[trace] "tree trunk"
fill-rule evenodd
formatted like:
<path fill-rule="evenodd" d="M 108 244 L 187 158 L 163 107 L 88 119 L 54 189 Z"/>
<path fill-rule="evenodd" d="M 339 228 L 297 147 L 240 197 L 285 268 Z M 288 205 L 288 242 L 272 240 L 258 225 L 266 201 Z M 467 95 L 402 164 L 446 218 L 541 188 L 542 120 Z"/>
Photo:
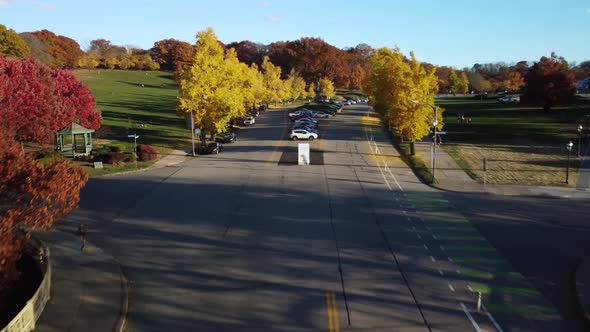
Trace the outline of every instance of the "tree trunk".
<path fill-rule="evenodd" d="M 411 142 L 410 143 L 410 153 L 413 157 L 415 154 L 415 142 L 413 141 Z"/>

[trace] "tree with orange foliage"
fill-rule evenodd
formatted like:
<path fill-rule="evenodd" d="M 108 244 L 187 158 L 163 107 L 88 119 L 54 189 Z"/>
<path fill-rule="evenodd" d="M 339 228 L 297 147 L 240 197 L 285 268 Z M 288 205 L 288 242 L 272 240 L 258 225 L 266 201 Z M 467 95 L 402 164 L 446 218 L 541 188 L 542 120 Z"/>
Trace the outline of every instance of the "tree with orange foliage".
<path fill-rule="evenodd" d="M 182 71 L 186 67 L 192 63 L 194 51 L 192 44 L 174 39 L 165 39 L 154 43 L 154 46 L 150 49 L 150 53 L 154 59 L 160 66 L 161 69 L 166 70 Z"/>
<path fill-rule="evenodd" d="M 523 102 L 535 105 L 542 105 L 544 110 L 548 111 L 557 104 L 563 104 L 570 103 L 574 98 L 576 91 L 574 74 L 569 71 L 568 64 L 563 57 L 559 57 L 553 52 L 550 58 L 543 57 L 531 67 L 525 78 L 525 86 L 522 98 Z"/>
<path fill-rule="evenodd" d="M 50 67 L 55 68 L 75 68 L 78 64 L 78 62 L 84 54 L 77 42 L 70 38 L 63 36 L 54 34 L 53 32 L 46 30 L 42 30 L 31 33 L 35 35 L 45 46 L 48 54 L 51 56 L 52 60 Z"/>
<path fill-rule="evenodd" d="M 49 230 L 55 222 L 73 210 L 78 204 L 80 191 L 88 179 L 87 173 L 79 167 L 75 167 L 68 161 L 54 159 L 47 166 L 35 160 L 29 155 L 25 155 L 16 141 L 6 133 L 0 133 L 0 294 L 8 291 L 20 275 L 16 265 L 22 254 L 25 243 L 29 236 L 29 230 Z"/>

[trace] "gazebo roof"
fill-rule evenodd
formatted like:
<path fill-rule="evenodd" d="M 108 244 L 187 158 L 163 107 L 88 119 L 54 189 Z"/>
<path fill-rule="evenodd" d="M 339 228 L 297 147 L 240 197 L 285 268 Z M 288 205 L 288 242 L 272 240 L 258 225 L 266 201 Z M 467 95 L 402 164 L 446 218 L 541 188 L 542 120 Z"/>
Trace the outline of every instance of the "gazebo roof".
<path fill-rule="evenodd" d="M 58 130 L 57 134 L 67 135 L 76 134 L 93 133 L 95 131 L 91 129 L 88 129 L 76 123 L 72 123 L 70 124 L 59 131 Z"/>

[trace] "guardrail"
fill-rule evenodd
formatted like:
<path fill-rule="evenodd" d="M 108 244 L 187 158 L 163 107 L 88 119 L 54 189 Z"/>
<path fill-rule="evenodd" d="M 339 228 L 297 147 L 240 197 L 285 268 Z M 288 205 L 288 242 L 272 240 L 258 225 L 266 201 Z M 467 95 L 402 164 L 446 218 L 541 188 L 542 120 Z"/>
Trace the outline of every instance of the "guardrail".
<path fill-rule="evenodd" d="M 28 332 L 34 330 L 37 321 L 41 315 L 46 305 L 50 298 L 51 279 L 50 253 L 48 248 L 39 240 L 32 238 L 27 243 L 25 249 L 25 253 L 36 259 L 43 274 L 43 278 L 37 290 L 31 298 L 29 299 L 24 307 L 7 326 L 3 328 L 0 332 Z"/>

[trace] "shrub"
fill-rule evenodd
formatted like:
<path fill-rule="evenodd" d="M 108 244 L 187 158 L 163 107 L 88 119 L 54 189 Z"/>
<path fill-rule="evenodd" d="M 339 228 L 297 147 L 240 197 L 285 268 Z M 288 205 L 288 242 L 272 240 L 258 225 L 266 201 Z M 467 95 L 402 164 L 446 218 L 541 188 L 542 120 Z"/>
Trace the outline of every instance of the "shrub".
<path fill-rule="evenodd" d="M 111 152 L 121 152 L 125 151 L 125 147 L 126 146 L 117 144 L 114 144 L 106 146 L 110 151 Z"/>
<path fill-rule="evenodd" d="M 120 152 L 109 152 L 109 153 L 101 155 L 98 156 L 98 160 L 99 159 L 104 163 L 110 164 L 114 165 L 123 163 L 127 157 L 126 153 Z"/>
<path fill-rule="evenodd" d="M 137 146 L 137 150 L 138 160 L 141 161 L 145 161 L 154 160 L 158 158 L 158 154 L 156 150 L 152 147 L 148 145 L 141 144 Z"/>

